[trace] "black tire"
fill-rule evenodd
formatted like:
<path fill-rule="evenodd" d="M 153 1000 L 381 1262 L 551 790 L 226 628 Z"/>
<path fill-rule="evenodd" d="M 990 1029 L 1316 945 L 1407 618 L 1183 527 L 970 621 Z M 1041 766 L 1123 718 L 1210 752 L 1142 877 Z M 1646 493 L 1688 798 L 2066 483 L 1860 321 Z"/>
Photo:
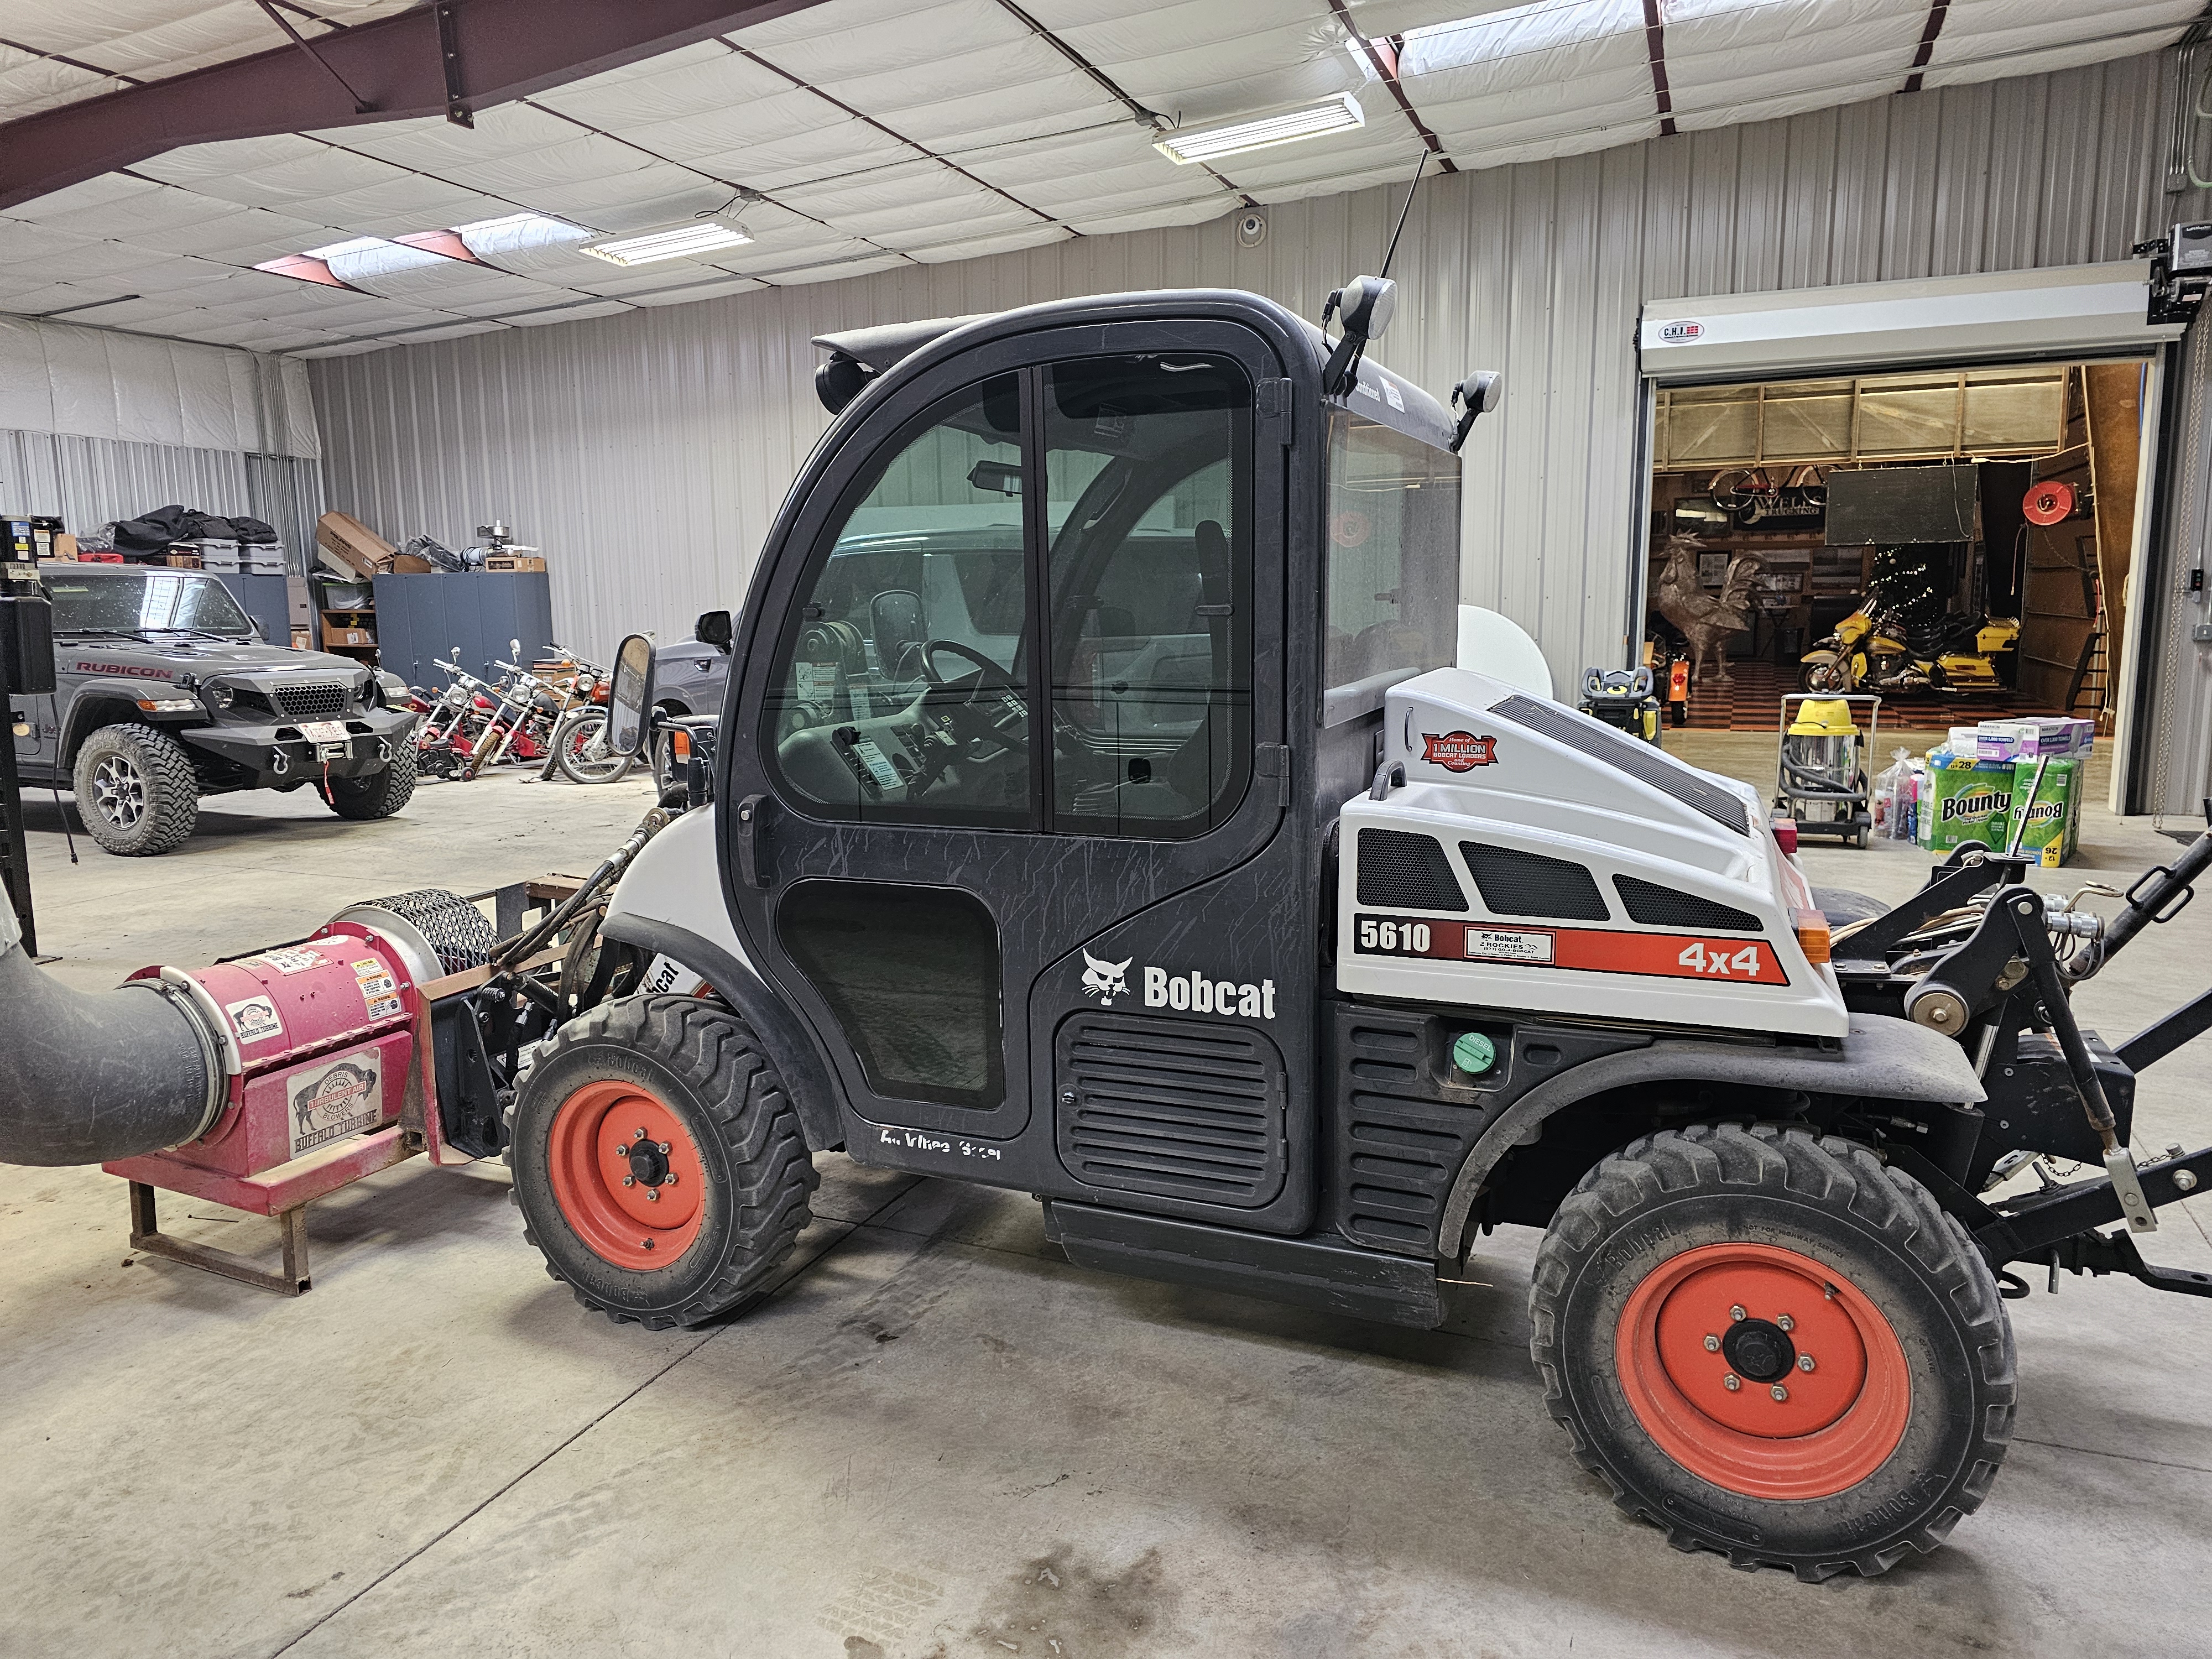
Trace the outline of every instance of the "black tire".
<path fill-rule="evenodd" d="M 390 760 L 382 769 L 361 778 L 334 777 L 316 782 L 316 788 L 329 806 L 340 817 L 355 821 L 372 821 L 391 817 L 410 803 L 417 784 L 417 752 L 411 743 L 393 743 Z"/>
<path fill-rule="evenodd" d="M 170 852 L 190 836 L 195 828 L 199 799 L 198 781 L 190 755 L 173 736 L 143 724 L 129 723 L 101 727 L 88 736 L 80 748 L 71 774 L 80 816 L 88 833 L 106 851 L 122 856 L 153 856 Z"/>
<path fill-rule="evenodd" d="M 551 1276 L 569 1285 L 582 1305 L 654 1329 L 695 1325 L 727 1313 L 752 1297 L 787 1255 L 809 1218 L 808 1196 L 819 1182 L 787 1091 L 751 1030 L 733 1014 L 689 996 L 634 996 L 610 1001 L 561 1027 L 530 1066 L 510 1110 L 507 1158 L 527 1238 L 541 1250 Z M 660 1109 L 687 1134 L 699 1169 L 695 1229 L 665 1264 L 624 1266 L 589 1241 L 590 1217 L 568 1213 L 556 1175 L 568 1130 L 556 1143 L 556 1121 L 588 1103 L 601 1087 L 633 1092 Z M 616 1134 L 628 1137 L 628 1118 L 619 1106 L 603 1113 Z"/>
<path fill-rule="evenodd" d="M 1632 1142 L 1589 1171 L 1557 1212 L 1539 1252 L 1530 1295 L 1532 1352 L 1552 1414 L 1568 1429 L 1577 1461 L 1607 1481 L 1619 1506 L 1664 1528 L 1676 1548 L 1717 1550 L 1737 1566 L 1784 1565 L 1809 1583 L 1848 1567 L 1872 1577 L 1915 1551 L 1929 1553 L 1986 1497 L 2011 1437 L 2016 1390 L 2012 1329 L 1990 1268 L 1961 1228 L 1917 1182 L 1853 1142 L 1792 1128 L 1729 1125 L 1665 1132 Z M 1867 1382 L 1822 1433 L 1894 1419 L 1899 1425 L 1891 1449 L 1879 1436 L 1862 1443 L 1871 1469 L 1840 1490 L 1787 1498 L 1757 1495 L 1695 1474 L 1659 1444 L 1623 1382 L 1624 1340 L 1639 1290 L 1688 1271 L 1688 1253 L 1722 1245 L 1694 1261 L 1758 1249 L 1804 1260 L 1849 1288 L 1802 1286 L 1801 1357 L 1783 1335 L 1772 1378 L 1736 1363 L 1748 1349 L 1716 1352 L 1711 1398 L 1723 1413 L 1746 1413 L 1785 1378 L 1808 1402 L 1814 1385 L 1792 1368 L 1811 1354 L 1811 1328 L 1854 1307 L 1895 1338 L 1886 1413 Z M 1809 1435 L 1741 1443 L 1786 1449 L 1784 1462 L 1826 1450 Z M 1683 1393 L 1693 1432 L 1723 1426 Z M 1741 1368 L 1752 1386 L 1723 1396 L 1718 1387 Z M 1878 1375 L 1877 1339 L 1867 1347 L 1866 1376 Z M 1776 1324 L 1754 1316 L 1741 1330 L 1776 1333 Z M 1708 1321 L 1693 1307 L 1676 1331 Z M 1692 1343 L 1692 1382 L 1705 1388 Z"/>
<path fill-rule="evenodd" d="M 596 707 L 575 712 L 565 717 L 550 738 L 551 763 L 571 782 L 581 785 L 611 783 L 627 776 L 637 757 L 621 755 L 605 750 L 605 740 L 608 718 L 605 711 Z M 598 758 L 586 758 L 594 741 L 599 744 Z"/>

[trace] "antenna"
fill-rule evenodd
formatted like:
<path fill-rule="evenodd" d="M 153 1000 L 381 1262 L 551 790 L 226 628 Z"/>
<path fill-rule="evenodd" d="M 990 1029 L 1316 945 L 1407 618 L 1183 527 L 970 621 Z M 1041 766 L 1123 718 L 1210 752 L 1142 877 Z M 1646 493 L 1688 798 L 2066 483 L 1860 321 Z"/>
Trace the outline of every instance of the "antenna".
<path fill-rule="evenodd" d="M 1386 251 L 1378 276 L 1387 278 L 1400 240 L 1425 170 L 1429 152 L 1425 149 L 1421 153 L 1408 192 Z"/>

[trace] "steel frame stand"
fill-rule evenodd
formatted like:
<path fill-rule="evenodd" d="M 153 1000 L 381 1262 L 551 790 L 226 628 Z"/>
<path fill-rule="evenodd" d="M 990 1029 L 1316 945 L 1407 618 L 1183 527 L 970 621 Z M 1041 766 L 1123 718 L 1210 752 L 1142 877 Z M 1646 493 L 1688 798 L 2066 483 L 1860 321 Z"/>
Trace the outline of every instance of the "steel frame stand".
<path fill-rule="evenodd" d="M 132 1249 L 199 1268 L 281 1296 L 295 1297 L 311 1289 L 305 1203 L 275 1213 L 281 1230 L 283 1261 L 282 1272 L 270 1273 L 240 1255 L 171 1237 L 160 1232 L 156 1212 L 156 1188 L 132 1179 L 127 1182 L 131 1217 L 130 1245 Z"/>

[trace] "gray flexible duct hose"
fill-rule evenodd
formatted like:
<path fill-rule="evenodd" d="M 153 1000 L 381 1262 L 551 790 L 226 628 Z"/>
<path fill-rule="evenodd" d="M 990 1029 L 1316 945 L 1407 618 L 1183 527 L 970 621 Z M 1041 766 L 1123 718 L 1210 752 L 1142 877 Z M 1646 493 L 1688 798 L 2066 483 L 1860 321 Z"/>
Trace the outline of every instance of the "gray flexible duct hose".
<path fill-rule="evenodd" d="M 224 1100 L 226 1079 L 217 1042 L 185 996 L 154 981 L 136 981 L 106 992 L 85 994 L 66 988 L 36 967 L 21 948 L 13 915 L 0 898 L 0 1163 L 46 1166 L 92 1164 L 147 1153 L 197 1138 L 212 1123 Z"/>

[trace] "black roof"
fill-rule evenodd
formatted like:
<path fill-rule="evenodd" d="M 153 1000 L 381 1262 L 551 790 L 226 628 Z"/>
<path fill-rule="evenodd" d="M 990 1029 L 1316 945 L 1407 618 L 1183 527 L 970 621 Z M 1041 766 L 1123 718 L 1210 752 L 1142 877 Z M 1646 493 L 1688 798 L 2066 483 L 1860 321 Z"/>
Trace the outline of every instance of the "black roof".
<path fill-rule="evenodd" d="M 1010 326 L 1054 326 L 1088 321 L 1133 320 L 1144 314 L 1171 316 L 1186 307 L 1217 313 L 1224 305 L 1272 313 L 1277 322 L 1305 337 L 1317 363 L 1327 356 L 1333 344 L 1321 329 L 1266 297 L 1238 290 L 1175 289 L 1093 296 L 1052 301 L 1003 312 L 893 324 L 815 337 L 812 343 L 836 356 L 850 358 L 880 375 L 912 358 L 916 368 L 960 347 L 952 337 L 969 331 L 1012 332 Z M 1449 447 L 1457 427 L 1442 402 L 1406 378 L 1363 357 L 1354 390 L 1334 402 L 1359 415 L 1440 447 Z M 944 352 L 930 349 L 944 342 Z"/>

